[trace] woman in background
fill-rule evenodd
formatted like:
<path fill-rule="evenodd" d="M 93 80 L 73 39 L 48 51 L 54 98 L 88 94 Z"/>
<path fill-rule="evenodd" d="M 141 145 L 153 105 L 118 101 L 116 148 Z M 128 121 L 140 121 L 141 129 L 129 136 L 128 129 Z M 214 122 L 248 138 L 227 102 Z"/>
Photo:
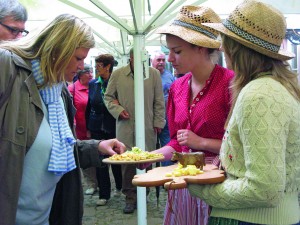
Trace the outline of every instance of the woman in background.
<path fill-rule="evenodd" d="M 76 134 L 78 139 L 82 140 L 86 140 L 89 139 L 87 136 L 86 122 L 85 117 L 85 113 L 88 99 L 89 87 L 89 83 L 93 78 L 93 72 L 92 67 L 88 64 L 84 64 L 84 66 L 83 70 L 78 70 L 76 75 L 78 79 L 72 84 L 69 85 L 68 88 L 73 97 L 73 102 L 76 109 L 75 120 L 75 128 Z"/>
<path fill-rule="evenodd" d="M 73 97 L 73 103 L 76 109 L 75 120 L 74 120 L 76 135 L 78 139 L 83 140 L 87 140 L 91 138 L 87 136 L 87 132 L 85 114 L 87 104 L 88 100 L 89 88 L 89 83 L 93 78 L 93 70 L 90 64 L 84 64 L 83 70 L 78 70 L 76 76 L 76 81 L 68 86 L 68 88 Z M 88 168 L 83 170 L 82 169 L 84 179 L 87 186 L 87 191 L 86 189 L 85 194 L 90 195 L 94 194 L 97 188 L 97 184 L 96 173 L 95 168 Z"/>
<path fill-rule="evenodd" d="M 95 139 L 110 139 L 116 137 L 116 123 L 115 119 L 108 111 L 104 103 L 103 98 L 110 77 L 113 70 L 114 65 L 115 61 L 113 56 L 109 54 L 103 54 L 96 57 L 96 69 L 97 77 L 89 83 L 89 89 L 88 102 L 86 110 L 86 125 L 88 132 L 88 137 Z M 96 168 L 96 172 L 99 191 L 99 198 L 96 204 L 100 206 L 105 205 L 111 196 L 111 183 L 109 173 L 109 164 L 103 164 L 103 166 Z M 122 187 L 122 182 L 121 165 L 111 165 L 112 172 L 115 180 L 115 185 L 116 185 L 114 193 L 115 196 L 120 196 Z"/>

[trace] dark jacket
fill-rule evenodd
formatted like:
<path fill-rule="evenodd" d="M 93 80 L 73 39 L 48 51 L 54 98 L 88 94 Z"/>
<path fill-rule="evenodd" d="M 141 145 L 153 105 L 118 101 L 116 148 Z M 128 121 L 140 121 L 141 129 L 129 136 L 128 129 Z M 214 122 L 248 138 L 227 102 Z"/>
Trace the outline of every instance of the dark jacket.
<path fill-rule="evenodd" d="M 43 116 L 42 105 L 38 89 L 32 74 L 30 61 L 24 60 L 18 56 L 0 48 L 0 96 L 4 93 L 12 75 L 12 71 L 16 71 L 17 75 L 14 81 L 10 96 L 0 109 L 0 219 L 0 225 L 14 225 L 21 181 L 22 177 L 24 159 L 28 151 L 36 138 Z M 79 167 L 87 168 L 93 166 L 99 166 L 101 162 L 97 148 L 99 141 L 94 140 L 82 141 L 78 140 L 74 150 L 75 159 L 77 168 L 65 174 L 61 179 L 57 185 L 54 197 L 49 221 L 51 225 L 81 225 L 83 213 L 83 194 Z M 70 126 L 73 132 L 73 120 L 75 112 L 70 94 L 66 87 L 64 87 L 62 94 Z"/>
<path fill-rule="evenodd" d="M 112 138 L 116 137 L 115 136 L 116 128 L 116 122 L 115 118 L 111 115 L 107 109 L 103 99 L 102 90 L 103 86 L 105 89 L 108 81 L 106 81 L 102 84 L 97 80 L 99 79 L 95 79 L 89 82 L 89 92 L 88 101 L 86 109 L 86 123 L 87 129 L 93 133 L 101 134 L 103 133 L 107 134 L 104 136 L 109 136 Z"/>

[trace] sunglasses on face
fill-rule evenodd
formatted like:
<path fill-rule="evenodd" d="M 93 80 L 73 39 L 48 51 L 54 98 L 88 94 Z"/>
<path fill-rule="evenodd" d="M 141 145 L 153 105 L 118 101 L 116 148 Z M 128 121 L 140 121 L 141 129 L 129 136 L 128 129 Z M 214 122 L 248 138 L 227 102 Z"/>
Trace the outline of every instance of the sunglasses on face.
<path fill-rule="evenodd" d="M 21 33 L 23 37 L 27 35 L 29 32 L 30 31 L 24 30 L 26 29 L 22 30 L 19 29 L 3 24 L 1 21 L 0 24 L 9 30 L 12 34 L 16 36 L 20 33 Z"/>

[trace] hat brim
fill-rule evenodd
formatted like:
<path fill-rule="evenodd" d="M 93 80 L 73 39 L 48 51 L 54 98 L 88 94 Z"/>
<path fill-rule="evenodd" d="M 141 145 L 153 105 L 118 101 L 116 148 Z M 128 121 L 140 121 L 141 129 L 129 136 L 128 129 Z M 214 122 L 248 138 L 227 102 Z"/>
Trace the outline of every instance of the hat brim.
<path fill-rule="evenodd" d="M 264 48 L 252 43 L 249 41 L 244 39 L 232 32 L 228 29 L 221 23 L 202 23 L 202 25 L 212 28 L 229 37 L 230 37 L 241 44 L 258 52 L 262 54 L 270 57 L 276 59 L 284 61 L 287 60 L 294 58 L 296 56 L 292 53 L 284 50 L 279 50 L 277 53 Z"/>
<path fill-rule="evenodd" d="M 156 33 L 161 34 L 170 34 L 179 37 L 184 40 L 192 44 L 203 47 L 208 48 L 218 49 L 221 45 L 220 41 L 215 40 L 199 32 L 180 26 L 171 24 L 171 25 L 163 27 L 157 29 Z"/>

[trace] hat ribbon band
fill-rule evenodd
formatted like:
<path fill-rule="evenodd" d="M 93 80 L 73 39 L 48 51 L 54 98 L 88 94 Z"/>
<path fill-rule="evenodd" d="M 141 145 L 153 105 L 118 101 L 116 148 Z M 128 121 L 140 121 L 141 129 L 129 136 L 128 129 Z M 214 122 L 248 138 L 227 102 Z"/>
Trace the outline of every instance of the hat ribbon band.
<path fill-rule="evenodd" d="M 227 19 L 226 19 L 222 22 L 224 26 L 232 32 L 241 37 L 251 42 L 252 43 L 264 48 L 273 52 L 278 53 L 279 49 L 280 51 L 280 46 L 275 45 L 261 39 L 242 30 L 236 26 Z"/>
<path fill-rule="evenodd" d="M 200 27 L 198 27 L 194 25 L 184 22 L 183 22 L 179 20 L 174 20 L 172 24 L 175 25 L 181 26 L 187 28 L 188 28 L 201 33 L 213 39 L 217 39 L 217 36 L 210 32 Z"/>

